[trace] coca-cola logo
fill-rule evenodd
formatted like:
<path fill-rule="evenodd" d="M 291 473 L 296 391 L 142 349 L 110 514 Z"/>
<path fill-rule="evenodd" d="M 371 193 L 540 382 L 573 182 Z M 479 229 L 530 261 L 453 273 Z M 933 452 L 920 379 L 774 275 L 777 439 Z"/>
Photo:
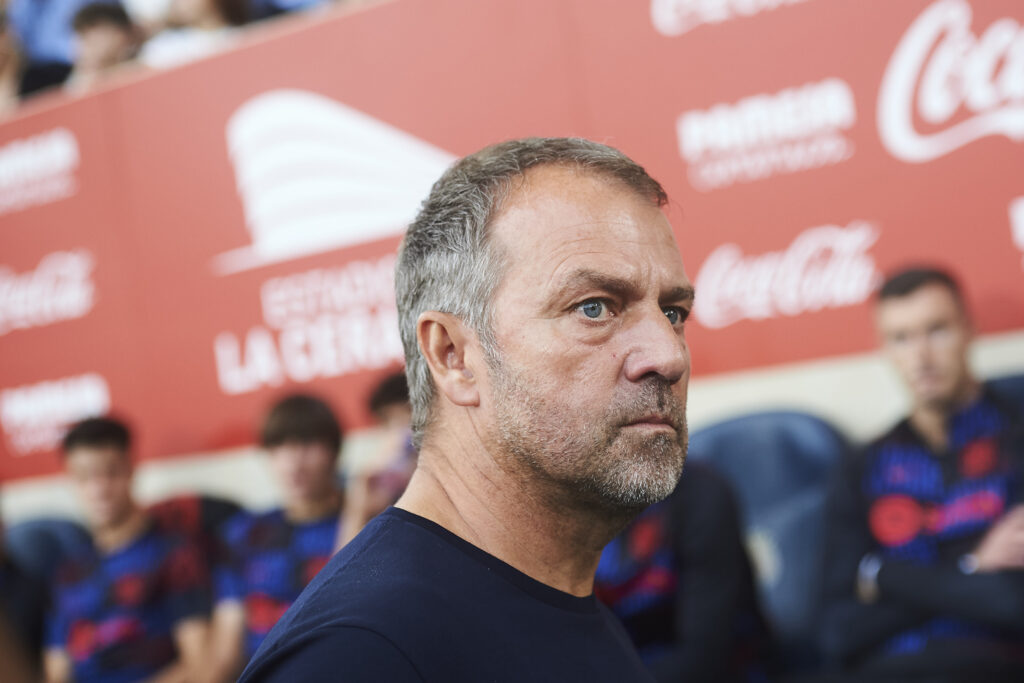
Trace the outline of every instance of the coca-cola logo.
<path fill-rule="evenodd" d="M 883 144 L 893 156 L 907 162 L 920 163 L 938 158 L 986 136 L 1001 135 L 1015 141 L 1024 140 L 1024 28 L 1013 18 L 1001 18 L 994 22 L 978 37 L 971 31 L 972 9 L 967 0 L 939 0 L 928 7 L 913 23 L 901 39 L 886 69 L 880 89 L 877 112 L 879 133 Z"/>
<path fill-rule="evenodd" d="M 682 35 L 704 24 L 715 24 L 742 17 L 748 17 L 783 6 L 801 3 L 808 0 L 651 0 L 651 18 L 654 28 L 663 35 L 671 37 Z"/>
<path fill-rule="evenodd" d="M 722 328 L 745 319 L 761 320 L 783 316 L 793 316 L 862 303 L 869 297 L 879 276 L 875 261 L 869 251 L 878 238 L 879 230 L 866 221 L 854 221 L 845 227 L 826 225 L 805 230 L 784 250 L 752 256 L 745 255 L 739 245 L 730 243 L 721 245 L 710 254 L 701 267 L 696 278 L 696 289 L 700 293 L 694 311 L 697 321 L 709 328 Z"/>
<path fill-rule="evenodd" d="M 62 321 L 83 317 L 92 310 L 95 294 L 95 286 L 91 278 L 94 267 L 94 260 L 91 254 L 83 249 L 50 253 L 42 258 L 36 268 L 23 274 L 18 274 L 4 266 L 0 266 L 0 337 L 14 330 L 39 327 Z"/>

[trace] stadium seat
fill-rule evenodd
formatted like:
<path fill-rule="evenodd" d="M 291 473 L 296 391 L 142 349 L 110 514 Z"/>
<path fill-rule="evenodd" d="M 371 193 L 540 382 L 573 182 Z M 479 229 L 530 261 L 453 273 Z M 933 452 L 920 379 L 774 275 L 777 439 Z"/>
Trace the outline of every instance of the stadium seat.
<path fill-rule="evenodd" d="M 992 379 L 985 383 L 994 391 L 1010 400 L 1014 401 L 1024 407 L 1024 374 L 1018 374 Z"/>
<path fill-rule="evenodd" d="M 828 476 L 834 466 L 850 446 L 846 439 L 827 422 L 808 414 L 793 412 L 766 412 L 733 418 L 693 432 L 688 458 L 711 465 L 726 477 L 734 488 L 741 510 L 747 543 L 757 572 L 762 607 L 772 627 L 786 668 L 811 669 L 819 662 L 815 643 L 820 597 L 820 556 L 824 531 L 824 511 Z"/>
<path fill-rule="evenodd" d="M 30 520 L 12 525 L 4 531 L 4 543 L 7 553 L 23 570 L 32 575 L 49 581 L 57 567 L 65 558 L 79 554 L 91 548 L 91 539 L 84 526 L 67 519 L 46 518 Z"/>

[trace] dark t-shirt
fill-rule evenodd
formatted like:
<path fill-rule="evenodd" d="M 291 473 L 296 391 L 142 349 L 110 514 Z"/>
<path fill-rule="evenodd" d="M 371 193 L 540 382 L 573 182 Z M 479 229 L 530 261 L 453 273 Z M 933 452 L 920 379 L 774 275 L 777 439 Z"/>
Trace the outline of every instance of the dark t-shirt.
<path fill-rule="evenodd" d="M 458 681 L 579 681 L 619 683 L 650 680 L 619 622 L 592 596 L 579 598 L 542 584 L 424 518 L 393 507 L 373 520 L 357 538 L 336 555 L 273 629 L 242 676 L 242 682 L 269 681 L 425 681 L 443 683 Z"/>

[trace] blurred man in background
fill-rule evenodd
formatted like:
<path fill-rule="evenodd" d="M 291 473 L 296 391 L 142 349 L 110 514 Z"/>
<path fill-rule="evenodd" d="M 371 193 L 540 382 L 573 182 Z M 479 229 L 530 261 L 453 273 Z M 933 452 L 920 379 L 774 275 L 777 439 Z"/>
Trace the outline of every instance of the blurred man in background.
<path fill-rule="evenodd" d="M 823 649 L 843 666 L 872 679 L 981 681 L 1022 680 L 1024 663 L 1024 513 L 1021 478 L 1024 473 L 1024 419 L 1018 409 L 983 387 L 971 373 L 967 357 L 973 330 L 961 289 L 951 275 L 937 268 L 915 268 L 892 275 L 881 288 L 875 315 L 883 348 L 909 391 L 912 407 L 910 415 L 840 468 L 831 493 L 825 562 L 827 599 Z"/>
<path fill-rule="evenodd" d="M 330 406 L 317 397 L 292 394 L 274 405 L 263 423 L 260 439 L 282 498 L 282 507 L 261 513 L 242 513 L 224 525 L 222 555 L 214 572 L 215 601 L 210 669 L 213 681 L 235 680 L 242 667 L 251 657 L 275 623 L 330 558 L 338 533 L 343 497 L 336 472 L 343 432 Z"/>
<path fill-rule="evenodd" d="M 435 185 L 403 241 L 396 269 L 396 296 L 413 408 L 413 434 L 420 453 L 414 477 L 397 505 L 378 516 L 341 551 L 280 622 L 242 676 L 245 681 L 332 681 L 342 672 L 346 681 L 641 681 L 650 679 L 619 622 L 593 595 L 593 577 L 603 546 L 646 506 L 668 496 L 679 480 L 687 442 L 685 406 L 690 360 L 683 328 L 694 298 L 672 230 L 661 208 L 668 200 L 661 186 L 618 150 L 581 139 L 527 139 L 501 143 L 456 162 Z"/>
<path fill-rule="evenodd" d="M 73 68 L 64 86 L 75 91 L 87 90 L 134 57 L 139 47 L 141 36 L 122 6 L 99 2 L 84 5 L 75 15 L 73 21 L 76 47 Z"/>
<path fill-rule="evenodd" d="M 58 570 L 52 592 L 53 607 L 48 619 L 44 667 L 47 682 L 191 681 L 199 680 L 208 629 L 209 601 L 208 578 L 197 549 L 187 540 L 162 530 L 135 502 L 132 495 L 131 437 L 125 424 L 110 418 L 90 418 L 73 426 L 63 440 L 62 449 L 66 473 L 80 500 L 94 544 L 93 553 L 67 560 Z"/>
<path fill-rule="evenodd" d="M 646 666 L 660 683 L 722 683 L 765 680 L 771 657 L 770 635 L 758 602 L 752 567 L 744 546 L 738 507 L 727 481 L 706 465 L 689 462 L 676 490 L 667 499 L 648 508 L 604 549 L 595 579 L 595 594 L 622 620 Z"/>
<path fill-rule="evenodd" d="M 367 461 L 349 477 L 346 492 L 345 508 L 337 548 L 344 547 L 368 522 L 398 500 L 408 484 L 416 465 L 416 450 L 412 443 L 411 422 L 411 410 L 407 380 L 403 370 L 385 377 L 369 396 L 368 407 L 379 424 L 379 442 Z"/>

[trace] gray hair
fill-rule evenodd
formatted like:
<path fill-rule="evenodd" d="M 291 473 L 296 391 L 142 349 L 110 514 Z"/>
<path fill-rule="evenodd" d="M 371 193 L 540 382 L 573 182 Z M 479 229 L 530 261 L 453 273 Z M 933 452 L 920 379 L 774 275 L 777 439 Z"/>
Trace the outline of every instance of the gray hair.
<path fill-rule="evenodd" d="M 528 138 L 498 143 L 457 161 L 435 184 L 403 239 L 396 266 L 395 285 L 400 333 L 404 348 L 412 414 L 413 443 L 418 447 L 432 418 L 435 390 L 429 368 L 418 347 L 416 327 L 419 316 L 426 311 L 439 311 L 459 317 L 476 333 L 488 357 L 496 357 L 490 312 L 491 296 L 504 274 L 505 257 L 489 240 L 491 222 L 501 208 L 514 179 L 521 179 L 530 168 L 543 165 L 565 165 L 604 176 L 633 190 L 659 207 L 667 204 L 667 196 L 660 184 L 648 175 L 644 169 L 615 148 L 580 138 Z"/>

